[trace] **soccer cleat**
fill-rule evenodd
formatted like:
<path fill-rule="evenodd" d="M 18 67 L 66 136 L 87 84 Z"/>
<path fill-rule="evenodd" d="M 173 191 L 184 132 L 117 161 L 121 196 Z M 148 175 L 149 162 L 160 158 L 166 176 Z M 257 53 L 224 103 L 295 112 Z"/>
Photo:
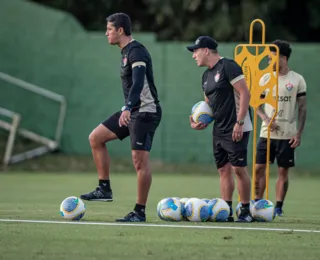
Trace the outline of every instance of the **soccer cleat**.
<path fill-rule="evenodd" d="M 99 185 L 95 190 L 86 194 L 82 194 L 80 197 L 81 199 L 91 201 L 95 201 L 112 202 L 113 200 L 113 196 L 112 191 L 104 191 Z"/>
<path fill-rule="evenodd" d="M 241 211 L 239 215 L 237 220 L 235 222 L 249 223 L 253 222 L 253 218 L 249 210 L 250 209 L 247 209 L 241 208 Z"/>
<path fill-rule="evenodd" d="M 282 208 L 275 208 L 275 216 L 282 217 L 284 216 Z"/>
<path fill-rule="evenodd" d="M 144 222 L 146 221 L 146 217 L 143 217 L 139 215 L 139 214 L 134 211 L 133 211 L 129 213 L 124 217 L 122 218 L 116 219 L 116 222 Z"/>

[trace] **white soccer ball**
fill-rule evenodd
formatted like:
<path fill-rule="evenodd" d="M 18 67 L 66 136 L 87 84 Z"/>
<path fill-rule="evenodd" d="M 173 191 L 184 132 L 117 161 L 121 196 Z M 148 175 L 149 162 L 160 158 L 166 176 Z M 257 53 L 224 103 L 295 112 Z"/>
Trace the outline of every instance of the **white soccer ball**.
<path fill-rule="evenodd" d="M 158 210 L 158 215 L 161 219 L 171 221 L 181 221 L 182 219 L 182 210 L 180 200 L 173 198 L 165 198 L 158 203 L 157 212 Z"/>
<path fill-rule="evenodd" d="M 254 220 L 258 222 L 272 222 L 275 217 L 275 210 L 274 205 L 271 201 L 263 199 L 254 203 L 253 207 L 252 208 L 252 215 Z"/>
<path fill-rule="evenodd" d="M 162 199 L 162 200 L 158 202 L 157 207 L 157 214 L 160 219 L 165 220 L 165 219 L 162 214 L 161 208 L 162 204 L 167 198 L 166 198 Z"/>
<path fill-rule="evenodd" d="M 230 214 L 230 208 L 228 204 L 224 200 L 219 198 L 214 198 L 216 199 L 213 199 L 208 202 L 209 212 L 209 218 L 208 220 L 215 222 L 226 222 Z"/>
<path fill-rule="evenodd" d="M 202 122 L 202 123 L 207 125 L 213 122 L 214 121 L 213 114 L 212 110 L 209 104 L 204 101 L 201 101 L 197 103 L 192 107 L 191 115 L 193 119 L 193 121 L 197 123 Z"/>
<path fill-rule="evenodd" d="M 79 198 L 74 196 L 70 196 L 63 200 L 60 206 L 60 212 L 61 216 L 67 220 L 79 220 L 83 218 L 85 214 L 86 208 L 86 207 L 83 201 Z"/>
<path fill-rule="evenodd" d="M 239 202 L 236 208 L 236 213 L 237 217 L 239 217 L 241 210 L 242 203 L 240 202 Z M 250 200 L 250 204 L 249 208 L 250 207 L 249 209 L 251 214 L 252 214 L 252 208 L 255 202 L 255 200 Z"/>
<path fill-rule="evenodd" d="M 209 217 L 209 211 L 208 204 L 204 201 L 200 199 L 196 198 L 192 198 L 187 201 L 185 205 L 185 212 L 186 216 L 189 221 L 200 222 L 206 222 Z"/>

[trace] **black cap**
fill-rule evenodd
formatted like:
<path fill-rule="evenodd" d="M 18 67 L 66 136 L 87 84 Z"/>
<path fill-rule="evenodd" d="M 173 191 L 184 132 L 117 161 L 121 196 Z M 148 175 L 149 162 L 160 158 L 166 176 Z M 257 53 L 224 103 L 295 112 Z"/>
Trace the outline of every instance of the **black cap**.
<path fill-rule="evenodd" d="M 216 50 L 217 46 L 218 48 L 218 43 L 212 38 L 208 36 L 201 36 L 197 38 L 194 45 L 188 46 L 187 47 L 188 50 L 192 52 L 197 49 L 202 48 L 207 48 L 212 50 Z"/>

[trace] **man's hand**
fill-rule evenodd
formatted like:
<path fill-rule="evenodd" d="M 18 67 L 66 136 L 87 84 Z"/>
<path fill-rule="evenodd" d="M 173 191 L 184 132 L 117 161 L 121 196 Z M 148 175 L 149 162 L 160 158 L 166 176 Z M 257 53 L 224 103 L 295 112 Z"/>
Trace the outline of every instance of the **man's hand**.
<path fill-rule="evenodd" d="M 207 125 L 200 122 L 198 123 L 194 122 L 194 121 L 192 117 L 191 115 L 190 118 L 189 116 L 191 128 L 195 129 L 196 130 L 202 130 L 206 128 L 207 126 Z"/>
<path fill-rule="evenodd" d="M 126 110 L 124 111 L 123 111 L 120 117 L 119 121 L 119 125 L 120 127 L 125 126 L 127 127 L 129 123 L 131 114 L 130 111 Z"/>
<path fill-rule="evenodd" d="M 275 121 L 276 120 L 273 120 L 270 126 L 270 130 L 271 132 L 280 130 L 280 128 Z M 271 120 L 271 119 L 268 118 L 264 120 L 267 125 L 269 125 L 269 124 Z"/>
<path fill-rule="evenodd" d="M 289 142 L 289 144 L 291 144 L 290 148 L 291 146 L 291 148 L 295 148 L 299 146 L 300 144 L 300 140 L 301 136 L 298 134 L 297 134 L 291 138 Z"/>
<path fill-rule="evenodd" d="M 243 126 L 238 124 L 237 122 L 234 126 L 232 136 L 233 141 L 239 142 L 239 140 L 240 142 L 243 136 Z"/>

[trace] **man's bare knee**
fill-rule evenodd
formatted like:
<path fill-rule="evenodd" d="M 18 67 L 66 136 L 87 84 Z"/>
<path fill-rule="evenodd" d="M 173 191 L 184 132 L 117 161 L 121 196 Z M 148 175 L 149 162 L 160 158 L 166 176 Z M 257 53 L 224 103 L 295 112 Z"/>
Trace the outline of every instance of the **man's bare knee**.
<path fill-rule="evenodd" d="M 132 158 L 134 166 L 137 172 L 144 171 L 148 168 L 149 162 L 149 152 L 140 150 L 133 150 L 132 153 Z"/>
<path fill-rule="evenodd" d="M 279 179 L 280 178 L 286 179 L 288 178 L 288 174 L 289 170 L 288 168 L 279 167 L 278 170 Z"/>
<path fill-rule="evenodd" d="M 247 175 L 247 168 L 245 167 L 232 167 L 234 172 L 238 177 L 243 177 L 241 176 Z"/>
<path fill-rule="evenodd" d="M 221 177 L 227 176 L 228 175 L 232 175 L 232 171 L 230 163 L 228 163 L 218 169 L 218 171 Z"/>
<path fill-rule="evenodd" d="M 259 178 L 263 177 L 265 175 L 266 165 L 264 164 L 256 164 L 255 169 L 256 173 L 256 177 Z"/>
<path fill-rule="evenodd" d="M 117 139 L 117 136 L 107 128 L 105 126 L 101 125 L 99 125 L 90 133 L 89 138 L 90 145 L 93 149 L 95 148 L 99 148 L 105 144 L 107 142 L 112 140 Z"/>

